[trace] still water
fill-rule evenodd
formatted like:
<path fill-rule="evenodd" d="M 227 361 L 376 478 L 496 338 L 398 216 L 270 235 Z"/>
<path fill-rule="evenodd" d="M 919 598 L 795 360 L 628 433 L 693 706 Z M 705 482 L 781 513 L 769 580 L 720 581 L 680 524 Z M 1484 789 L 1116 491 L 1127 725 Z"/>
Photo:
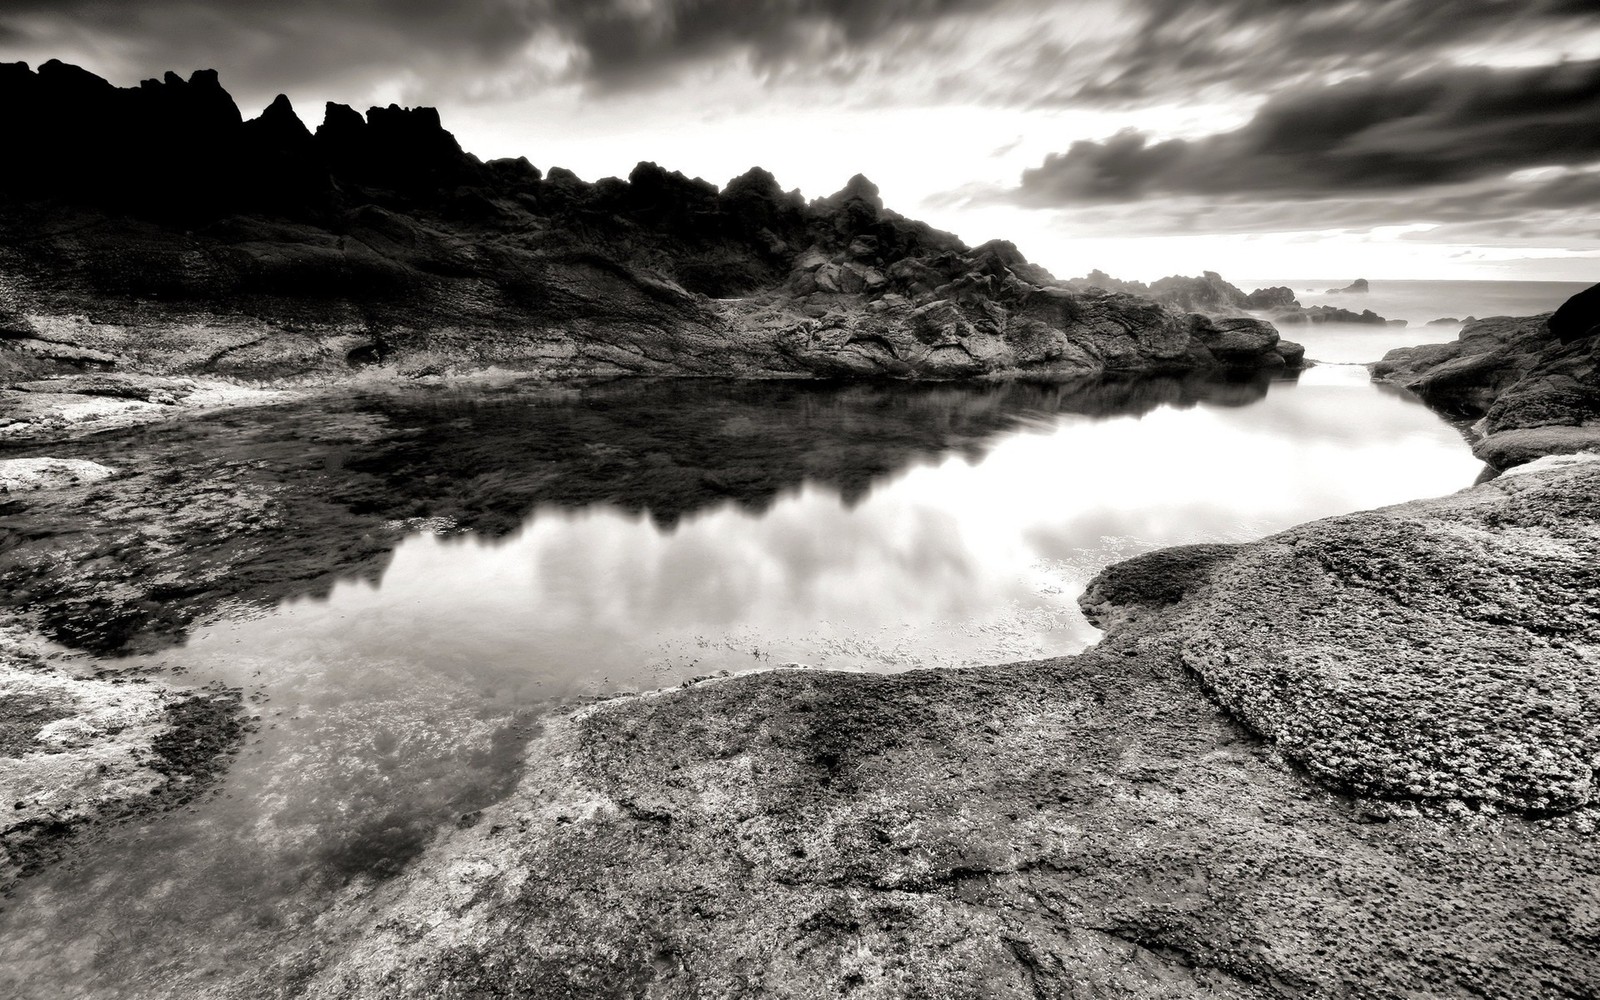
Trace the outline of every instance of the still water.
<path fill-rule="evenodd" d="M 27 881 L 0 917 L 0 996 L 273 995 L 316 968 L 317 917 L 335 899 L 349 905 L 406 865 L 440 829 L 505 794 L 515 780 L 522 745 L 545 712 L 595 696 L 673 686 L 699 675 L 760 669 L 895 670 L 993 663 L 1078 652 L 1097 637 L 1074 603 L 1089 579 L 1109 562 L 1172 543 L 1248 540 L 1308 520 L 1470 486 L 1480 469 L 1458 433 L 1412 400 L 1369 383 L 1364 369 L 1331 365 L 1277 381 L 1156 380 L 1053 386 L 821 386 L 647 381 L 551 391 L 439 392 L 362 402 L 375 418 L 422 420 L 402 482 L 425 497 L 465 497 L 440 518 L 427 504 L 380 574 L 343 580 L 322 596 L 291 597 L 267 612 L 214 622 L 147 661 L 195 683 L 219 680 L 250 690 L 263 725 L 214 795 L 185 810 L 106 832 L 75 861 Z"/>

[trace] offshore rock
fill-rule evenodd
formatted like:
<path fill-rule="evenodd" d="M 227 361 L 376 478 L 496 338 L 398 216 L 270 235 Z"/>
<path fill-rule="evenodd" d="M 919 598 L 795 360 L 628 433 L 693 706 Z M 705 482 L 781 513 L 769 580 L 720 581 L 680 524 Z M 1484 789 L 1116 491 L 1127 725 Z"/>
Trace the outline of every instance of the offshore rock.
<path fill-rule="evenodd" d="M 1358 278 L 1349 285 L 1339 288 L 1328 288 L 1326 294 L 1364 294 L 1370 291 L 1369 282 L 1364 278 Z"/>
<path fill-rule="evenodd" d="M 1479 437 L 1474 453 L 1499 470 L 1543 456 L 1600 447 L 1600 336 L 1572 334 L 1583 325 L 1586 307 L 1594 301 L 1591 288 L 1573 297 L 1555 314 L 1521 318 L 1497 317 L 1469 322 L 1454 342 L 1393 350 L 1373 367 L 1373 378 L 1398 384 L 1421 397 L 1430 407 L 1473 426 Z"/>

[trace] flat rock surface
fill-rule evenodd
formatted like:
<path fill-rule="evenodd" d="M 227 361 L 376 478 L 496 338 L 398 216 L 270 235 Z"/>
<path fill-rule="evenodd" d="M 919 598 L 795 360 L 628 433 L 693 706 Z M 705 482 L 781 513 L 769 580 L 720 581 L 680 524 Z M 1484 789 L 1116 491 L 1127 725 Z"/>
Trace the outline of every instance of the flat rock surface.
<path fill-rule="evenodd" d="M 779 671 L 609 702 L 554 722 L 532 745 L 518 791 L 435 843 L 411 873 L 324 919 L 322 942 L 286 964 L 319 971 L 305 987 L 308 996 L 1419 997 L 1592 997 L 1600 987 L 1600 846 L 1588 797 L 1596 755 L 1594 565 L 1600 465 L 1583 460 L 1552 464 L 1449 497 L 1320 522 L 1248 546 L 1175 549 L 1112 569 L 1085 599 L 1109 636 L 1083 656 L 1033 664 L 882 676 Z"/>

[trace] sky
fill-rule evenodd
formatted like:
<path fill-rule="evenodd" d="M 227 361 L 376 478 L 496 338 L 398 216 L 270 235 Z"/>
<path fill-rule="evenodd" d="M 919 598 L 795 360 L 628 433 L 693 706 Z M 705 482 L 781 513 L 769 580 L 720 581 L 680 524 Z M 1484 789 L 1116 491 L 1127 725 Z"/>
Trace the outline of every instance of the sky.
<path fill-rule="evenodd" d="M 976 242 L 1005 238 L 1063 278 L 1096 269 L 1135 280 L 1214 269 L 1231 278 L 1414 278 L 1600 280 L 1600 0 L 559 0 L 0 0 L 0 61 L 73 61 L 125 86 L 170 70 L 216 68 L 248 117 L 284 92 L 313 128 L 324 103 L 434 105 L 465 148 L 484 158 L 524 155 L 539 167 L 565 166 L 587 179 L 625 175 L 642 159 L 720 184 L 758 164 L 810 198 L 830 194 L 859 172 L 878 183 L 887 206 Z"/>

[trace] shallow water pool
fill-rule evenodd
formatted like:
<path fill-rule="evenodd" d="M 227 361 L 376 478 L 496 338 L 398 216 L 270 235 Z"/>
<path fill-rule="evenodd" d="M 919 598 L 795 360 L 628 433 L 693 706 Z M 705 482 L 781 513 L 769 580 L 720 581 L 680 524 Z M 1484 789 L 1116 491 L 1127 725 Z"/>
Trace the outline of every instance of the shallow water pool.
<path fill-rule="evenodd" d="M 1370 384 L 1363 368 L 1328 366 L 1292 378 L 1096 380 L 1067 384 L 885 385 L 646 380 L 579 387 L 514 386 L 493 391 L 422 389 L 348 401 L 349 410 L 383 431 L 371 448 L 352 448 L 339 464 L 379 484 L 388 501 L 352 496 L 349 510 L 411 526 L 385 563 L 259 609 L 216 619 L 142 661 L 192 682 L 221 681 L 248 689 L 263 726 L 214 794 L 186 809 L 104 832 L 70 863 L 26 881 L 0 917 L 0 996 L 273 995 L 316 968 L 317 915 L 335 896 L 349 902 L 396 874 L 441 830 L 504 795 L 515 782 L 523 744 L 543 713 L 596 696 L 676 685 L 695 676 L 758 669 L 894 670 L 1004 662 L 1078 652 L 1097 637 L 1075 604 L 1089 578 L 1110 562 L 1172 543 L 1249 540 L 1307 520 L 1470 486 L 1480 470 L 1457 431 L 1405 396 Z M 290 417 L 268 409 L 248 418 L 262 440 Z"/>

